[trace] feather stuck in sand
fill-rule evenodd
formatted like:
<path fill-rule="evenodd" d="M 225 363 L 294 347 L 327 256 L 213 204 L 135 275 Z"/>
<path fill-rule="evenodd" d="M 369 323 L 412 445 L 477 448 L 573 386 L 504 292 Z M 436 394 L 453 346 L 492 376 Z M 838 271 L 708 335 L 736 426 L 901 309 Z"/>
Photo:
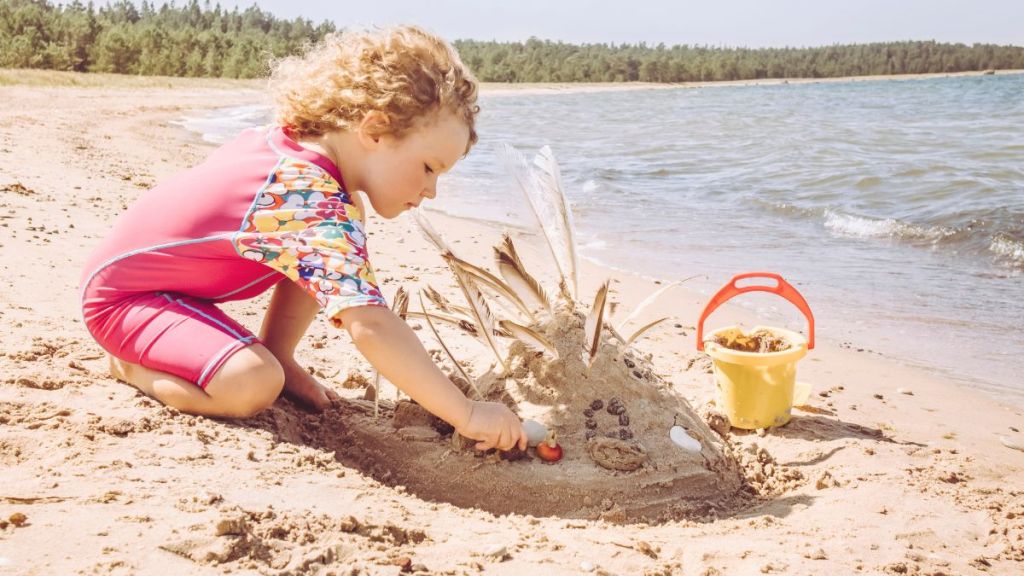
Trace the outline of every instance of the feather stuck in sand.
<path fill-rule="evenodd" d="M 501 152 L 539 222 L 555 271 L 554 278 L 535 275 L 519 253 L 514 238 L 506 232 L 493 250 L 496 273 L 459 256 L 421 210 L 415 211 L 415 220 L 450 270 L 466 302 L 453 303 L 429 286 L 419 296 L 421 310 L 408 312 L 409 317 L 425 320 L 452 367 L 453 380 L 466 381 L 478 398 L 503 402 L 525 419 L 532 447 L 543 431 L 557 434 L 565 455 L 555 467 L 575 477 L 575 497 L 591 500 L 606 490 L 630 501 L 620 504 L 627 516 L 646 507 L 645 501 L 668 498 L 677 490 L 708 501 L 728 499 L 737 493 L 742 483 L 740 470 L 729 446 L 703 422 L 686 400 L 657 375 L 649 359 L 631 348 L 640 337 L 665 323 L 665 316 L 628 328 L 655 301 L 683 281 L 670 283 L 643 300 L 621 322 L 611 323 L 611 280 L 604 281 L 589 298 L 580 282 L 571 209 L 563 191 L 559 169 L 550 150 L 543 148 L 531 165 L 517 150 L 507 147 Z M 454 355 L 455 349 L 444 341 L 444 331 L 453 327 L 470 335 L 499 360 L 495 372 L 472 376 L 469 362 Z M 686 442 L 682 444 L 666 421 L 685 425 Z M 631 475 L 634 480 L 606 476 L 610 472 Z M 523 483 L 537 484 L 524 476 Z"/>

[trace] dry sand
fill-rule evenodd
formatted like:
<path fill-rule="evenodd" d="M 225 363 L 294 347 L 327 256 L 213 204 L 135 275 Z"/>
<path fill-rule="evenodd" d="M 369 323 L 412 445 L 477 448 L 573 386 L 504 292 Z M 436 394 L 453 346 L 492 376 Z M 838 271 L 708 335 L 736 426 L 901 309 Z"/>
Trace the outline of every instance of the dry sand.
<path fill-rule="evenodd" d="M 786 426 L 763 435 L 734 431 L 726 436 L 762 490 L 743 507 L 654 524 L 620 524 L 613 515 L 604 519 L 488 513 L 478 509 L 500 497 L 509 510 L 536 509 L 499 485 L 501 468 L 521 463 L 486 464 L 460 478 L 461 493 L 479 496 L 478 507 L 450 505 L 465 498 L 429 490 L 436 477 L 416 459 L 416 442 L 404 442 L 411 472 L 399 483 L 394 479 L 407 461 L 383 461 L 361 441 L 351 409 L 308 415 L 284 400 L 250 421 L 224 421 L 184 415 L 165 408 L 106 375 L 104 358 L 79 321 L 78 284 L 81 264 L 113 219 L 142 189 L 202 159 L 211 149 L 170 122 L 193 110 L 259 102 L 258 92 L 196 86 L 168 88 L 58 88 L 11 86 L 0 88 L 0 253 L 7 282 L 0 294 L 0 368 L 0 574 L 398 574 L 402 569 L 434 574 L 761 574 L 1020 574 L 1024 557 L 1024 453 L 1003 444 L 1024 444 L 1022 411 L 864 351 L 829 341 L 827 326 L 819 326 L 819 345 L 800 363 L 799 378 L 813 384 L 811 399 Z M 674 317 L 637 344 L 651 359 L 659 376 L 698 407 L 713 395 L 708 361 L 695 351 L 692 327 L 705 297 L 680 290 L 636 322 L 666 314 Z M 432 284 L 456 301 L 455 287 L 442 262 L 406 218 L 390 222 L 370 217 L 370 249 L 385 293 Z M 317 321 L 301 347 L 301 362 L 347 397 L 361 397 L 360 383 L 373 374 L 343 333 Z M 501 232 L 476 223 L 435 216 L 435 223 L 470 260 L 485 263 Z M 607 277 L 614 277 L 612 298 L 627 310 L 657 288 L 653 281 L 587 266 L 581 293 L 590 296 Z M 486 372 L 494 357 L 475 341 L 449 330 L 456 353 L 470 361 L 476 373 Z M 243 324 L 257 328 L 266 297 L 227 307 Z M 518 235 L 519 249 L 527 263 L 546 261 L 536 236 Z M 742 312 L 726 306 L 715 322 L 753 321 Z M 430 349 L 438 348 L 423 328 L 420 333 Z"/>

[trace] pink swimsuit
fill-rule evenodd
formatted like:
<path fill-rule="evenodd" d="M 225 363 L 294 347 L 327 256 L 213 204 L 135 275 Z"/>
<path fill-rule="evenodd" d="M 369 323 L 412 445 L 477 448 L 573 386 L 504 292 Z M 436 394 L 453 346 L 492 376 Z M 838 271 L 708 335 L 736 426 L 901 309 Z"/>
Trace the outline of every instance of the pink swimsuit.
<path fill-rule="evenodd" d="M 216 307 L 214 303 L 255 297 L 286 277 L 314 296 L 334 324 L 340 326 L 336 314 L 349 307 L 385 304 L 368 259 L 361 212 L 352 202 L 335 165 L 321 155 L 301 148 L 281 128 L 248 130 L 213 153 L 206 161 L 145 193 L 115 222 L 112 232 L 95 250 L 83 271 L 82 304 L 86 327 L 103 348 L 120 359 L 188 379 L 202 388 L 235 351 L 258 340 L 255 336 Z"/>

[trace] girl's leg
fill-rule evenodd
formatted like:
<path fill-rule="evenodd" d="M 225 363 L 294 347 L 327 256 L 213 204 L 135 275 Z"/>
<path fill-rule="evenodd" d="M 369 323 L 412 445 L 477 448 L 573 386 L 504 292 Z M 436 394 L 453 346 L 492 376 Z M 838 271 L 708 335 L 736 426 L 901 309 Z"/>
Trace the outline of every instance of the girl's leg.
<path fill-rule="evenodd" d="M 116 378 L 131 384 L 148 395 L 165 404 L 186 413 L 218 417 L 243 418 L 252 416 L 273 404 L 283 388 L 284 375 L 281 365 L 267 348 L 259 344 L 252 344 L 236 351 L 226 359 L 209 380 L 204 389 L 181 377 L 109 356 L 111 373 Z"/>
<path fill-rule="evenodd" d="M 284 372 L 284 391 L 286 395 L 313 409 L 321 410 L 327 407 L 338 398 L 337 394 L 320 383 L 307 372 L 294 358 L 294 350 L 319 312 L 320 307 L 316 300 L 295 283 L 289 280 L 283 280 L 276 285 L 260 333 L 260 339 L 266 347 L 276 358 Z"/>

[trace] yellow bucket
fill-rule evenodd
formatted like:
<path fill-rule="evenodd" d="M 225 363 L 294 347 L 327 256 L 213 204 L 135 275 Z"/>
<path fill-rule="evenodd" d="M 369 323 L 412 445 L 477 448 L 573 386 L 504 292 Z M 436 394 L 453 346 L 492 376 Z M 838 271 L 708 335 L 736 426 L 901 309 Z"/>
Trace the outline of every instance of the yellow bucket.
<path fill-rule="evenodd" d="M 705 308 L 698 324 L 697 337 L 697 350 L 703 350 L 713 359 L 714 375 L 720 405 L 733 427 L 744 429 L 767 428 L 784 425 L 790 420 L 794 399 L 794 389 L 796 382 L 796 364 L 814 345 L 814 320 L 810 310 L 802 296 L 779 275 L 771 273 L 749 273 L 736 276 L 714 296 Z M 786 340 L 791 346 L 785 350 L 764 353 L 733 350 L 717 344 L 714 339 L 721 336 L 729 338 L 742 332 L 735 326 L 721 328 L 704 337 L 703 332 L 704 321 L 721 304 L 737 295 L 753 291 L 765 291 L 777 294 L 792 302 L 803 312 L 809 323 L 809 338 L 792 331 L 771 327 L 756 327 L 750 331 L 766 330 Z M 739 287 L 737 281 L 751 278 L 769 278 L 777 281 L 775 286 L 750 285 Z"/>

